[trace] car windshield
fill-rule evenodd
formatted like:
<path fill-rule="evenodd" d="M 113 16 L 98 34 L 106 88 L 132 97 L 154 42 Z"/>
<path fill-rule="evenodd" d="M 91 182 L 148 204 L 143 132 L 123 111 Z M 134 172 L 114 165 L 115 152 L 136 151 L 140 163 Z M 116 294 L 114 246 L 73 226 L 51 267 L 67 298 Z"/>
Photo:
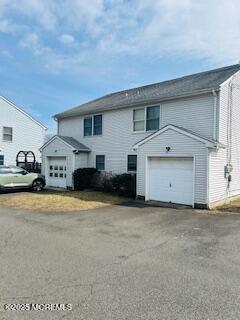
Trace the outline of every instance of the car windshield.
<path fill-rule="evenodd" d="M 13 167 L 10 167 L 11 172 L 15 174 L 23 174 L 23 173 L 27 174 L 28 172 L 24 169 L 20 167 L 16 167 L 12 166 Z"/>
<path fill-rule="evenodd" d="M 28 172 L 24 169 L 20 167 L 12 166 L 0 166 L 0 174 L 7 174 L 11 173 L 16 174 L 28 174 Z"/>
<path fill-rule="evenodd" d="M 0 174 L 7 174 L 11 173 L 11 169 L 8 167 L 4 166 L 0 166 Z"/>

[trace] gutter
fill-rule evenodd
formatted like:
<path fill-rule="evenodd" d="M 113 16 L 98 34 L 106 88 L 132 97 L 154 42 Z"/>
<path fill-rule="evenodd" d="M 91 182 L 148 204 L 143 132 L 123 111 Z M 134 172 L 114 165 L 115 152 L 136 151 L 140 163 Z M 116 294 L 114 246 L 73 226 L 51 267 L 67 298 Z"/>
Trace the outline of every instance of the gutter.
<path fill-rule="evenodd" d="M 216 134 L 217 130 L 217 94 L 215 90 L 213 88 L 212 92 L 214 99 L 214 107 L 213 122 L 213 140 L 217 140 L 216 135 L 217 137 L 217 132 Z"/>
<path fill-rule="evenodd" d="M 69 118 L 77 116 L 89 115 L 93 114 L 97 112 L 109 111 L 119 109 L 123 109 L 129 107 L 134 107 L 143 106 L 155 103 L 159 103 L 167 101 L 169 101 L 182 98 L 186 98 L 203 94 L 212 93 L 213 89 L 211 88 L 209 89 L 197 90 L 193 92 L 181 94 L 165 98 L 145 99 L 140 101 L 132 102 L 125 102 L 118 104 L 114 106 L 110 105 L 98 108 L 94 110 L 88 111 L 90 110 L 79 111 L 79 110 L 74 113 L 71 114 L 69 109 L 69 115 L 64 115 L 65 112 L 54 115 L 53 117 L 55 120 L 60 119 Z M 215 92 L 219 91 L 219 89 L 214 89 Z M 84 108 L 84 104 L 83 103 L 82 108 Z M 66 113 L 68 112 L 67 110 Z"/>

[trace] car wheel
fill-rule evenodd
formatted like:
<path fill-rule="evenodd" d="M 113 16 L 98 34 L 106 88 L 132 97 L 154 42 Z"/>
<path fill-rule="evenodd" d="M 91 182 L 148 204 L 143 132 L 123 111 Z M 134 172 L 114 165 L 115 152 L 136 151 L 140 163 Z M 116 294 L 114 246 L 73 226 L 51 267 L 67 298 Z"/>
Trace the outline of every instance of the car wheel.
<path fill-rule="evenodd" d="M 32 184 L 32 188 L 34 192 L 35 191 L 38 192 L 43 190 L 44 186 L 44 184 L 42 180 L 38 179 L 36 180 L 34 180 Z"/>

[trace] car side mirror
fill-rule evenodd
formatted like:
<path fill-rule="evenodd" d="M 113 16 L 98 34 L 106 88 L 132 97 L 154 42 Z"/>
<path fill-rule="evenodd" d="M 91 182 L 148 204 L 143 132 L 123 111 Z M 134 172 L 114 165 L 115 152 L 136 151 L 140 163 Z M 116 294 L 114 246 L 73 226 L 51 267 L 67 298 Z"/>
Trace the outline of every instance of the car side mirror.
<path fill-rule="evenodd" d="M 27 175 L 29 173 L 26 171 L 22 171 L 22 175 Z"/>

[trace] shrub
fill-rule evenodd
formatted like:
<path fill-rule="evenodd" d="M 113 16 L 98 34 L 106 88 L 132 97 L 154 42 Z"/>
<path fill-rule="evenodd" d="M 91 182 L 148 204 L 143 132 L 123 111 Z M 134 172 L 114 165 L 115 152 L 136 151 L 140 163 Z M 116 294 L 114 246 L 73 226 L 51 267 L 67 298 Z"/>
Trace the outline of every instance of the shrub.
<path fill-rule="evenodd" d="M 120 174 L 113 176 L 111 180 L 112 180 L 113 190 L 119 194 L 119 195 L 124 196 L 131 197 L 135 197 L 136 195 L 136 174 L 130 174 L 124 173 L 126 174 Z"/>
<path fill-rule="evenodd" d="M 98 173 L 94 174 L 93 181 L 93 186 L 94 190 L 99 191 L 109 192 L 113 192 L 112 179 L 112 174 L 107 172 L 96 172 Z"/>
<path fill-rule="evenodd" d="M 76 169 L 73 174 L 74 190 L 79 190 L 90 189 L 94 187 L 94 180 L 95 180 L 98 173 L 99 173 L 97 169 L 95 168 L 78 168 L 80 169 Z"/>
<path fill-rule="evenodd" d="M 74 190 L 78 190 L 91 189 L 98 191 L 113 192 L 121 196 L 130 197 L 136 197 L 136 174 L 126 174 L 128 173 L 122 174 L 112 175 L 111 173 L 105 172 L 100 172 L 94 168 L 79 168 L 73 172 Z"/>

